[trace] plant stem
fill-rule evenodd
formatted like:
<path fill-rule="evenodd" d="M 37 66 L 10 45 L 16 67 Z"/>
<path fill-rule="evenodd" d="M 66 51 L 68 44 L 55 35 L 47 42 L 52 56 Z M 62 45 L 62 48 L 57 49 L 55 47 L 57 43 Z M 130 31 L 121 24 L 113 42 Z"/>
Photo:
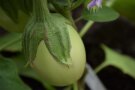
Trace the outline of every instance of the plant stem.
<path fill-rule="evenodd" d="M 77 28 L 74 21 L 72 16 L 72 12 L 69 10 L 64 10 L 56 7 L 59 12 L 72 23 L 72 25 L 76 30 Z"/>
<path fill-rule="evenodd" d="M 75 23 L 79 22 L 82 18 L 83 20 L 83 17 L 81 16 L 79 17 L 75 20 Z"/>
<path fill-rule="evenodd" d="M 96 74 L 97 73 L 107 66 L 107 64 L 105 60 L 104 62 L 95 69 Z"/>
<path fill-rule="evenodd" d="M 95 22 L 91 21 L 88 21 L 85 25 L 81 30 L 80 32 L 80 36 L 83 37 L 85 34 L 93 24 Z"/>
<path fill-rule="evenodd" d="M 67 11 L 63 11 L 65 17 L 69 20 L 71 21 L 69 22 L 71 22 L 73 27 L 76 29 L 77 29 L 77 28 L 73 19 L 72 14 L 70 10 L 65 10 Z"/>
<path fill-rule="evenodd" d="M 72 5 L 71 1 L 72 0 L 67 0 L 69 7 L 71 7 L 71 3 Z"/>
<path fill-rule="evenodd" d="M 91 87 L 92 90 L 106 90 L 106 89 L 99 79 L 94 72 L 94 70 L 90 67 L 92 66 L 87 65 L 88 73 L 88 74 L 85 81 L 86 81 L 86 82 L 89 87 Z M 88 21 L 85 26 L 84 26 L 80 32 L 80 35 L 82 38 L 93 24 L 95 22 L 91 21 Z M 98 68 L 97 69 L 97 73 L 102 67 L 102 66 Z M 103 64 L 103 66 L 104 66 L 104 65 Z"/>
<path fill-rule="evenodd" d="M 77 82 L 73 84 L 73 90 L 78 90 L 78 86 Z"/>
<path fill-rule="evenodd" d="M 76 29 L 77 29 L 77 28 L 73 19 L 71 10 L 67 9 L 64 9 L 57 5 L 58 4 L 53 3 L 54 6 L 56 10 L 66 18 L 71 22 L 73 27 Z M 68 0 L 68 2 L 69 2 L 69 1 Z"/>
<path fill-rule="evenodd" d="M 89 71 L 89 73 L 87 74 L 89 74 L 87 78 L 86 79 L 88 86 L 90 86 L 92 90 L 107 90 L 104 86 L 100 81 L 99 79 L 94 72 L 95 71 L 91 68 L 92 67 L 87 65 L 87 67 Z M 83 28 L 82 28 L 80 32 L 80 36 L 82 37 L 86 34 L 89 29 L 93 24 L 95 22 L 91 21 L 88 21 Z M 95 69 L 96 74 L 97 73 L 105 67 L 106 67 L 107 63 L 106 61 L 104 62 Z M 108 7 L 112 6 L 115 1 L 116 0 L 112 0 L 114 1 L 107 3 L 107 6 L 110 6 Z M 79 17 L 75 22 L 77 22 L 81 19 Z"/>
<path fill-rule="evenodd" d="M 36 18 L 36 21 L 43 21 L 45 17 L 49 15 L 50 13 L 48 7 L 47 0 L 33 0 L 33 13 Z"/>

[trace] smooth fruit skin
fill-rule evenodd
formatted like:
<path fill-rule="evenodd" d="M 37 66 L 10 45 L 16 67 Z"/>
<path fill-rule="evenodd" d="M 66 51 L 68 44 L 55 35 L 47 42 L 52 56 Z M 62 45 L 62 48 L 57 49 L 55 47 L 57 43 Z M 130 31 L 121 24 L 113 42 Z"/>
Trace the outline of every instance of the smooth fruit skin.
<path fill-rule="evenodd" d="M 80 79 L 83 73 L 85 68 L 86 58 L 85 49 L 82 41 L 80 37 L 77 32 L 76 32 L 72 26 L 68 25 L 67 25 L 69 32 L 69 34 L 71 42 L 71 50 L 70 54 L 72 59 L 72 64 L 68 66 L 60 63 L 53 58 L 46 47 L 43 41 L 40 42 L 42 43 L 40 43 L 38 48 L 36 57 L 32 64 L 32 67 L 39 73 L 43 80 L 44 80 L 50 84 L 56 86 L 66 86 L 74 83 L 79 79 Z"/>

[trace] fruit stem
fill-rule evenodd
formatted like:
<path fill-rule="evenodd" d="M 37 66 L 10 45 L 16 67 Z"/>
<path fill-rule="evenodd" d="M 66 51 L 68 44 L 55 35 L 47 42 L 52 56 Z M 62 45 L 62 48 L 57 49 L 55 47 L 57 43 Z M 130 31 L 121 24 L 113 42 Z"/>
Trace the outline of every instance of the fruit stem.
<path fill-rule="evenodd" d="M 73 19 L 72 14 L 70 10 L 66 10 L 64 11 L 63 12 L 64 16 L 71 22 L 73 27 L 76 29 L 77 29 L 77 28 Z"/>
<path fill-rule="evenodd" d="M 36 21 L 43 21 L 45 17 L 49 15 L 50 14 L 47 3 L 47 0 L 33 0 L 33 13 L 36 18 Z"/>
<path fill-rule="evenodd" d="M 77 82 L 73 84 L 73 90 L 78 90 L 78 86 Z"/>
<path fill-rule="evenodd" d="M 57 4 L 54 4 L 55 9 L 66 18 L 71 22 L 73 27 L 76 29 L 77 29 L 77 28 L 73 19 L 71 10 L 67 9 L 60 8 Z M 69 1 L 69 3 L 70 3 L 70 2 Z"/>

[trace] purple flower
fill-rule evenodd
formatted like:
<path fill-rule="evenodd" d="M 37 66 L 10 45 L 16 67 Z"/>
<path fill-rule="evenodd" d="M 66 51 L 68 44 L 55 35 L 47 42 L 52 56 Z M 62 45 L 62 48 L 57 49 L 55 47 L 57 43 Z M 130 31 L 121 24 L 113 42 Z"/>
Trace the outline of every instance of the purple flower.
<path fill-rule="evenodd" d="M 102 5 L 102 0 L 92 0 L 87 6 L 88 9 L 96 7 L 101 7 Z"/>

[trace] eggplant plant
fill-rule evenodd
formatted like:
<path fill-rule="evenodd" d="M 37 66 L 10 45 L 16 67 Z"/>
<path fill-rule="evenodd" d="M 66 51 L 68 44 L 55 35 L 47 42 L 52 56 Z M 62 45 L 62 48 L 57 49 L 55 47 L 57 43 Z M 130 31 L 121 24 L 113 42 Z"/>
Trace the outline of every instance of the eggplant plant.
<path fill-rule="evenodd" d="M 28 77 L 38 81 L 48 90 L 56 90 L 56 87 L 61 87 L 65 90 L 85 90 L 85 83 L 93 90 L 107 90 L 98 78 L 95 73 L 99 72 L 101 70 L 106 66 L 111 64 L 121 69 L 126 72 L 130 75 L 134 77 L 135 73 L 134 73 L 125 67 L 125 64 L 119 64 L 112 60 L 108 53 L 110 53 L 115 56 L 112 58 L 124 59 L 119 55 L 115 55 L 116 53 L 112 51 L 104 45 L 100 45 L 104 49 L 108 56 L 105 62 L 99 66 L 94 70 L 87 64 L 85 47 L 81 38 L 83 37 L 95 22 L 107 22 L 115 20 L 119 17 L 119 13 L 110 7 L 115 3 L 115 0 L 107 0 L 109 1 L 101 0 L 0 0 L 0 27 L 5 31 L 2 35 L 0 39 L 0 90 L 32 90 L 32 88 L 25 83 L 20 77 Z M 77 15 L 77 19 L 74 19 L 73 13 L 77 8 L 81 8 L 80 13 L 81 14 Z M 76 22 L 80 22 L 81 20 L 85 20 L 86 22 L 81 29 L 77 27 Z M 15 53 L 10 56 L 3 54 L 6 50 L 6 52 Z M 135 62 L 130 62 L 131 65 Z M 126 63 L 126 57 L 125 60 Z"/>

